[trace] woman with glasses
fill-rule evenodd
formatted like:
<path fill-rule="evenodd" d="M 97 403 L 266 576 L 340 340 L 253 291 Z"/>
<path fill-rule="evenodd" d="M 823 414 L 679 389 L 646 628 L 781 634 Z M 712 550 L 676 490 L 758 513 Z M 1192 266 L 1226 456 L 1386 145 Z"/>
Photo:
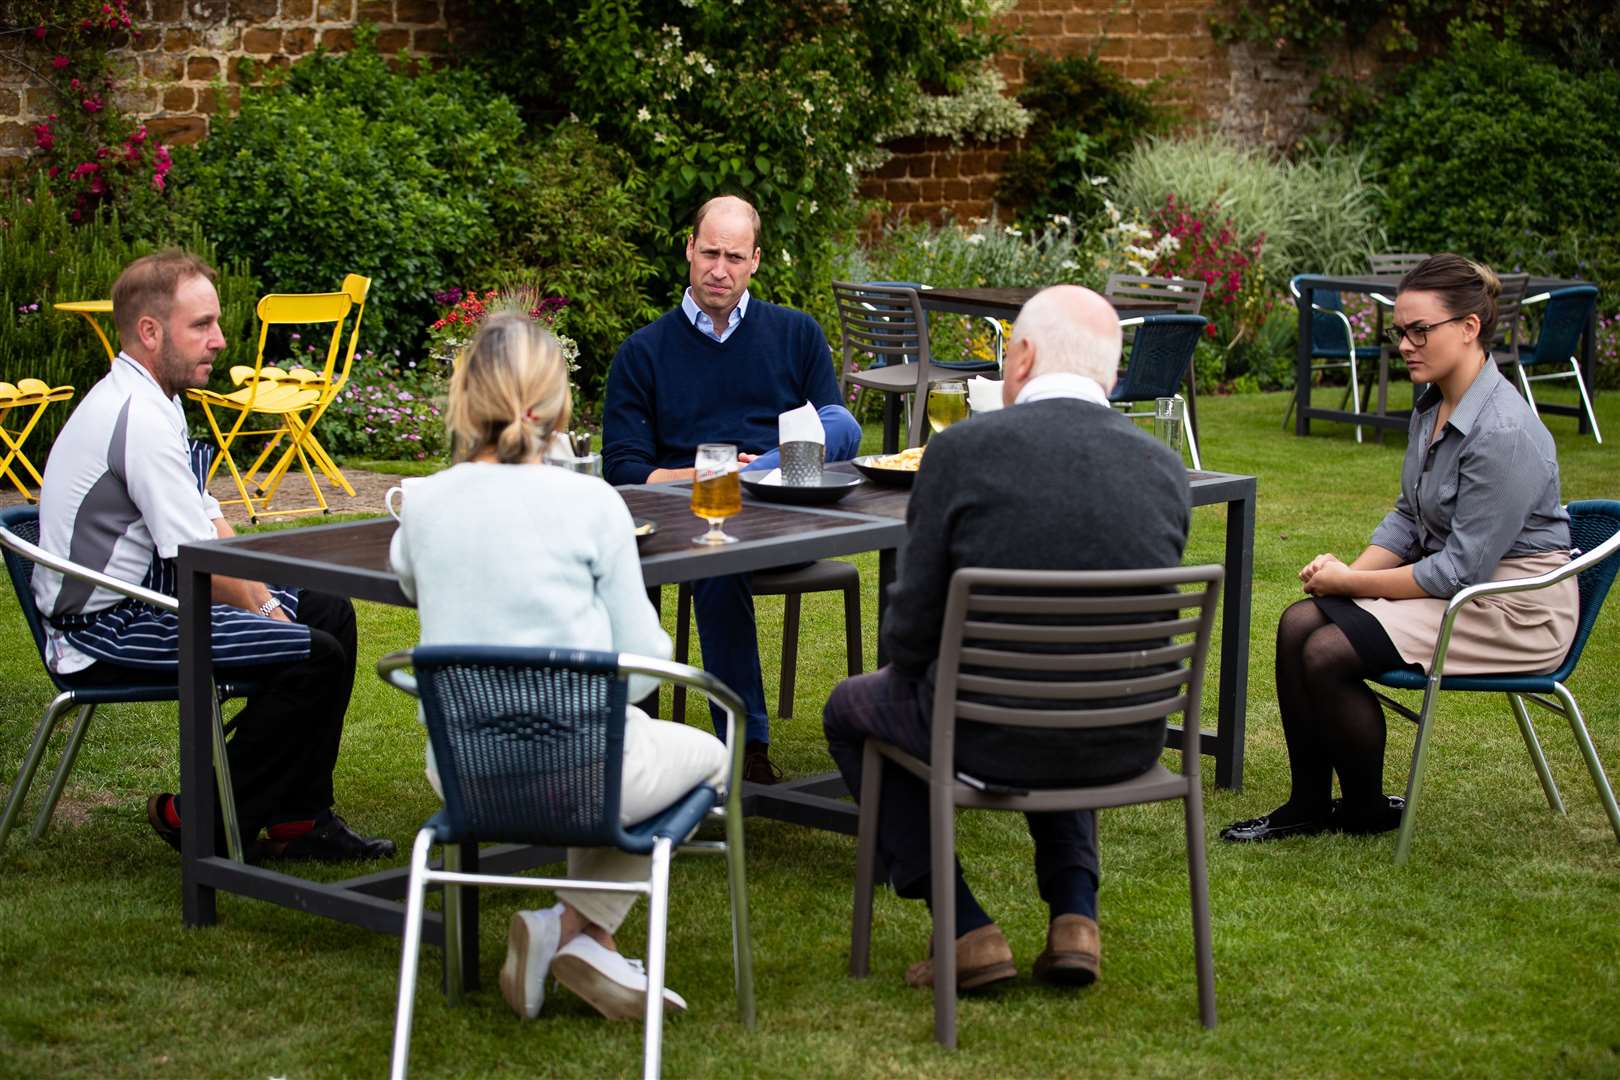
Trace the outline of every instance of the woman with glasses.
<path fill-rule="evenodd" d="M 1372 533 L 1370 545 L 1348 565 L 1332 554 L 1317 555 L 1298 574 L 1309 599 L 1292 604 L 1280 619 L 1276 650 L 1277 693 L 1290 762 L 1291 790 L 1288 801 L 1265 816 L 1235 823 L 1221 832 L 1224 841 L 1252 842 L 1331 831 L 1368 835 L 1397 829 L 1405 800 L 1382 793 L 1385 717 L 1365 678 L 1400 667 L 1426 672 L 1448 598 L 1481 581 L 1534 576 L 1553 570 L 1570 559 L 1569 519 L 1561 503 L 1555 446 L 1548 431 L 1490 358 L 1500 282 L 1491 270 L 1454 254 L 1433 256 L 1409 271 L 1400 282 L 1390 334 L 1421 392 L 1414 403 L 1396 505 Z M 1456 618 L 1446 660 L 1446 675 L 1553 671 L 1574 641 L 1579 589 L 1573 577 L 1551 588 L 1491 597 L 1465 607 Z M 1332 799 L 1333 774 L 1338 776 L 1342 798 Z"/>
<path fill-rule="evenodd" d="M 541 462 L 544 446 L 569 423 L 570 395 L 566 368 L 556 338 L 520 311 L 491 314 L 464 352 L 450 382 L 447 415 L 457 464 L 433 476 L 411 482 L 390 552 L 403 591 L 417 602 L 422 644 L 549 645 L 670 657 L 672 644 L 645 592 L 631 516 L 620 496 L 601 479 Z M 507 1003 L 520 1017 L 535 1018 L 541 1009 L 548 973 L 610 1019 L 643 1015 L 648 981 L 640 962 L 620 955 L 613 936 L 635 902 L 636 894 L 561 890 L 554 908 L 515 912 L 499 984 Z M 629 705 L 624 731 L 620 813 L 625 825 L 653 817 L 702 782 L 722 788 L 728 777 L 728 756 L 721 740 L 694 727 L 658 721 Z M 569 876 L 597 880 L 645 880 L 647 857 L 598 847 L 568 850 Z M 638 700 L 658 687 L 650 676 L 630 676 L 629 699 Z M 429 746 L 427 778 L 442 797 L 440 778 Z M 685 1001 L 666 987 L 665 1011 L 684 1011 Z"/>

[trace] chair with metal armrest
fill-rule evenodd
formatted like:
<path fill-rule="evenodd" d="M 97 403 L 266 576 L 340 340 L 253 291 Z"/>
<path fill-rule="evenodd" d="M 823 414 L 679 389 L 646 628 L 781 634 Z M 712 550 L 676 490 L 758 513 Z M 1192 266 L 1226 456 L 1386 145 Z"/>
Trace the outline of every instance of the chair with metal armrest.
<path fill-rule="evenodd" d="M 1180 397 L 1179 389 L 1193 362 L 1194 351 L 1199 340 L 1204 336 L 1207 320 L 1199 315 L 1167 314 L 1121 320 L 1121 327 L 1135 327 L 1135 336 L 1130 349 L 1129 362 L 1109 396 L 1111 403 L 1125 404 L 1164 397 Z M 1183 427 L 1194 470 L 1202 468 L 1196 434 L 1188 415 L 1183 413 Z M 1153 416 L 1153 412 L 1126 412 L 1129 417 Z"/>
<path fill-rule="evenodd" d="M 65 745 L 45 799 L 32 828 L 31 839 L 37 841 L 46 831 L 98 705 L 179 700 L 178 685 L 135 681 L 122 685 L 88 688 L 72 687 L 46 667 L 46 673 L 58 691 L 39 723 L 0 821 L 1 851 L 24 802 L 51 735 L 70 710 L 78 707 L 79 713 Z M 38 547 L 39 527 L 37 509 L 22 505 L 0 510 L 0 541 L 10 579 L 43 665 L 46 645 L 44 621 L 34 602 L 31 579 L 36 565 L 167 611 L 179 610 L 175 598 L 128 583 L 51 554 Z M 243 849 L 226 753 L 227 725 L 222 722 L 220 702 L 252 692 L 248 684 L 217 684 L 213 712 L 213 752 L 221 812 L 224 819 L 228 852 L 232 860 L 243 861 Z"/>
<path fill-rule="evenodd" d="M 1369 680 L 1387 688 L 1424 691 L 1421 707 L 1416 712 L 1386 695 L 1374 691 L 1385 705 L 1417 725 L 1404 809 L 1395 850 L 1395 862 L 1404 864 L 1409 854 L 1435 710 L 1441 691 L 1495 692 L 1506 694 L 1551 809 L 1560 814 L 1565 810 L 1524 703 L 1525 699 L 1567 718 L 1618 842 L 1620 838 L 1620 811 L 1576 701 L 1565 685 L 1574 672 L 1620 564 L 1620 500 L 1590 500 L 1569 503 L 1571 542 L 1583 553 L 1561 568 L 1535 577 L 1487 582 L 1464 588 L 1448 601 L 1427 676 L 1404 669 L 1385 672 Z M 1546 675 L 1515 674 L 1447 676 L 1443 672 L 1454 621 L 1462 607 L 1480 598 L 1544 588 L 1562 581 L 1578 574 L 1580 602 L 1576 637 L 1559 669 Z"/>
<path fill-rule="evenodd" d="M 461 997 L 461 887 L 468 886 L 559 889 L 643 894 L 650 898 L 643 1076 L 657 1077 L 660 1067 L 670 858 L 679 849 L 726 856 L 732 913 L 734 971 L 741 1022 L 752 1030 L 755 1020 L 751 946 L 748 926 L 741 799 L 743 748 L 737 721 L 744 708 L 732 690 L 701 670 L 657 659 L 597 651 L 512 646 L 421 646 L 381 658 L 377 672 L 388 683 L 419 698 L 445 799 L 444 806 L 418 832 L 412 852 L 390 1075 L 402 1079 L 406 1073 L 426 890 L 433 884 L 444 885 L 447 995 L 453 1006 Z M 653 818 L 626 826 L 619 821 L 627 681 L 630 675 L 649 675 L 703 692 L 724 710 L 731 765 L 725 792 L 702 783 Z M 495 841 L 575 847 L 608 847 L 652 857 L 649 876 L 643 881 L 598 881 L 460 872 L 460 845 Z M 725 841 L 691 841 L 688 837 L 705 818 L 724 819 Z M 431 869 L 429 857 L 434 844 L 444 845 L 444 870 Z"/>
<path fill-rule="evenodd" d="M 1536 407 L 1530 383 L 1541 381 L 1575 379 L 1581 402 L 1597 443 L 1603 442 L 1591 398 L 1575 354 L 1580 337 L 1585 331 L 1598 295 L 1597 287 L 1590 285 L 1578 285 L 1528 297 L 1523 302 L 1523 310 L 1540 309 L 1539 334 L 1533 343 L 1520 345 L 1516 368 L 1521 389 L 1532 408 Z"/>

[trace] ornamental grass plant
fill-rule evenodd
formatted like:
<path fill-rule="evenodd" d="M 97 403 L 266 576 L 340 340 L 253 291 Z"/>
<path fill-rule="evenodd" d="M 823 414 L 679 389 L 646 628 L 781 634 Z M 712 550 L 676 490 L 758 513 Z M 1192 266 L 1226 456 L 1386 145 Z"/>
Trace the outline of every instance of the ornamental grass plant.
<path fill-rule="evenodd" d="M 903 985 L 902 970 L 926 952 L 929 920 L 922 905 L 877 895 L 872 977 L 847 978 L 854 839 L 755 818 L 746 824 L 759 1028 L 745 1032 L 734 1018 L 724 869 L 717 860 L 675 860 L 670 915 L 669 982 L 691 1003 L 687 1014 L 665 1018 L 666 1077 L 1052 1077 L 1076 1073 L 1106 1077 L 1610 1077 L 1620 1072 L 1614 1017 L 1620 1014 L 1620 852 L 1567 730 L 1539 711 L 1535 720 L 1570 814 L 1550 813 L 1502 700 L 1462 694 L 1442 702 L 1411 863 L 1393 866 L 1391 838 L 1316 837 L 1239 849 L 1214 842 L 1219 826 L 1269 810 L 1287 795 L 1287 759 L 1275 706 L 1271 656 L 1278 613 L 1300 595 L 1295 571 L 1319 551 L 1357 552 L 1395 495 L 1404 437 L 1356 446 L 1349 426 L 1317 423 L 1309 440 L 1281 432 L 1282 395 L 1216 397 L 1200 403 L 1201 443 L 1211 467 L 1258 475 L 1244 790 L 1217 790 L 1204 769 L 1219 1027 L 1198 1027 L 1181 817 L 1173 805 L 1106 811 L 1101 817 L 1103 974 L 1096 988 L 1069 994 L 1035 984 L 1027 973 L 1045 932 L 1024 823 L 1015 815 L 971 813 L 959 817 L 959 850 L 980 898 L 1006 931 L 1023 974 L 1003 992 L 962 1000 L 957 1053 L 932 1044 L 930 996 Z M 0 1075 L 372 1077 L 386 1068 L 399 959 L 399 940 L 247 899 L 221 895 L 217 927 L 180 927 L 177 857 L 144 824 L 144 797 L 176 782 L 174 706 L 110 707 L 93 727 L 52 831 L 37 845 L 16 833 L 0 859 Z M 451 1010 L 438 991 L 439 950 L 423 948 L 412 1057 L 414 1077 L 621 1077 L 640 1068 L 640 1026 L 602 1022 L 582 1001 L 552 989 L 539 1021 L 517 1021 L 495 988 L 509 916 L 533 894 L 484 890 L 480 944 L 484 986 Z M 424 736 L 411 702 L 370 673 L 378 656 L 418 640 L 413 611 L 359 604 L 360 666 L 336 779 L 338 809 L 359 827 L 406 841 L 437 804 L 422 774 Z M 773 754 L 791 775 L 830 770 L 818 714 L 843 672 L 842 615 L 836 596 L 806 596 L 794 719 L 773 723 Z M 9 595 L 0 601 L 0 777 L 9 783 L 51 690 Z M 1620 775 L 1620 601 L 1612 596 L 1572 683 L 1611 778 Z M 1613 451 L 1552 417 L 1566 499 L 1617 496 Z M 1195 509 L 1187 561 L 1219 561 L 1226 521 L 1220 508 Z M 767 699 L 774 701 L 782 601 L 759 603 Z M 1391 725 L 1384 787 L 1400 791 L 1412 742 L 1409 726 Z M 642 955 L 647 912 L 640 904 L 618 935 L 630 955 Z M 866 613 L 875 611 L 876 556 L 860 556 Z M 1599 422 L 1620 431 L 1620 397 L 1599 397 Z M 373 869 L 345 865 L 312 871 L 329 881 Z M 1219 671 L 1209 671 L 1204 701 L 1212 710 Z M 868 666 L 876 637 L 870 613 L 864 628 Z"/>

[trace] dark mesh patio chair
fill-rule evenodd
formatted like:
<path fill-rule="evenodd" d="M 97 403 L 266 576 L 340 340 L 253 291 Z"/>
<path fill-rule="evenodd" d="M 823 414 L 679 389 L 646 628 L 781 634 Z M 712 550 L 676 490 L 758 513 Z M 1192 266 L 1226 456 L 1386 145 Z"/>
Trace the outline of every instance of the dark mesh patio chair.
<path fill-rule="evenodd" d="M 1315 289 L 1313 293 L 1311 324 L 1311 372 L 1343 368 L 1348 370 L 1348 383 L 1342 408 L 1348 403 L 1351 412 L 1362 412 L 1359 369 L 1363 361 L 1378 361 L 1381 350 L 1378 345 L 1360 346 L 1356 344 L 1354 331 L 1344 310 L 1341 294 L 1336 290 Z M 1297 395 L 1289 395 L 1289 402 L 1282 426 L 1286 431 L 1297 402 Z M 1297 275 L 1289 282 L 1289 288 L 1297 306 L 1301 298 Z M 1355 440 L 1362 443 L 1362 425 L 1355 426 Z"/>
<path fill-rule="evenodd" d="M 1590 396 L 1575 353 L 1580 337 L 1585 331 L 1598 295 L 1597 287 L 1590 285 L 1577 285 L 1526 298 L 1521 309 L 1528 313 L 1534 308 L 1540 315 L 1539 334 L 1533 343 L 1520 345 L 1516 368 L 1521 389 L 1533 409 L 1535 404 L 1531 386 L 1533 382 L 1574 378 L 1587 419 L 1598 445 L 1602 442 Z"/>
<path fill-rule="evenodd" d="M 1122 320 L 1121 327 L 1135 327 L 1135 337 L 1129 353 L 1129 362 L 1109 396 L 1111 402 L 1127 405 L 1138 401 L 1153 401 L 1161 397 L 1178 397 L 1183 378 L 1191 369 L 1195 347 L 1205 332 L 1207 320 L 1199 315 L 1167 314 Z M 1183 413 L 1183 427 L 1194 469 L 1202 469 L 1196 435 L 1188 414 Z M 1125 413 L 1129 417 L 1153 416 L 1153 410 Z"/>
<path fill-rule="evenodd" d="M 1375 690 L 1386 706 L 1417 724 L 1404 811 L 1395 849 L 1395 862 L 1404 864 L 1409 853 L 1435 709 L 1440 691 L 1505 693 L 1551 808 L 1559 814 L 1566 812 L 1524 703 L 1528 700 L 1567 719 L 1618 841 L 1620 837 L 1620 811 L 1575 699 L 1565 685 L 1572 675 L 1620 565 L 1620 500 L 1572 501 L 1568 506 L 1572 543 L 1583 553 L 1558 570 L 1532 578 L 1486 582 L 1465 588 L 1449 599 L 1435 647 L 1428 676 L 1407 670 L 1388 671 L 1370 680 L 1385 687 L 1425 692 L 1418 712 Z M 1547 675 L 1518 674 L 1446 676 L 1443 671 L 1452 628 L 1459 609 L 1478 598 L 1543 588 L 1577 574 L 1580 598 L 1578 630 L 1567 657 L 1557 670 Z"/>
<path fill-rule="evenodd" d="M 461 886 L 641 893 L 649 898 L 644 1076 L 657 1077 L 660 1065 L 670 858 L 678 848 L 726 855 L 732 912 L 734 970 L 742 1024 L 755 1025 L 751 949 L 748 927 L 740 792 L 743 743 L 735 729 L 742 706 L 730 689 L 700 670 L 659 660 L 623 654 L 553 648 L 482 646 L 423 646 L 384 657 L 377 663 L 380 677 L 419 698 L 444 793 L 444 806 L 419 831 L 412 849 L 391 1074 L 401 1079 L 406 1073 L 426 889 L 444 885 L 447 992 L 451 1005 L 460 1002 Z M 627 676 L 648 675 L 698 688 L 723 707 L 732 761 L 727 792 L 700 784 L 656 817 L 626 826 L 619 819 Z M 478 841 L 617 849 L 651 856 L 650 874 L 645 881 L 597 881 L 459 872 L 459 845 Z M 707 816 L 724 819 L 725 841 L 686 840 Z M 434 844 L 444 845 L 444 870 L 432 870 L 428 859 Z"/>
<path fill-rule="evenodd" d="M 753 596 L 784 596 L 782 645 L 777 718 L 791 719 L 795 692 L 802 594 L 837 591 L 843 593 L 846 663 L 849 676 L 860 674 L 863 669 L 860 579 L 855 564 L 837 559 L 825 559 L 803 566 L 785 569 L 753 572 L 750 581 Z M 675 661 L 683 665 L 689 660 L 692 595 L 690 583 L 681 583 L 677 593 Z M 673 689 L 672 720 L 685 723 L 686 689 L 677 684 Z"/>
<path fill-rule="evenodd" d="M 1205 1028 L 1217 1023 L 1198 752 L 1182 753 L 1179 775 L 1156 763 L 1144 774 L 1123 782 L 1087 787 L 1020 790 L 1001 784 L 967 783 L 955 766 L 957 726 L 965 721 L 1029 728 L 1092 731 L 1183 714 L 1187 738 L 1197 740 L 1206 659 L 1223 576 L 1222 567 L 1208 565 L 1134 571 L 1037 571 L 967 568 L 956 570 L 951 579 L 942 633 L 932 712 L 931 759 L 926 762 L 873 738 L 864 745 L 850 970 L 856 979 L 868 974 L 878 822 L 884 758 L 925 781 L 929 785 L 934 968 L 935 1040 L 948 1047 L 956 1046 L 956 917 L 953 873 L 955 854 L 955 810 L 961 808 L 1030 812 L 1099 809 L 1178 799 L 1183 800 L 1200 1016 Z M 992 701 L 1018 700 L 1018 705 L 986 703 Z"/>
<path fill-rule="evenodd" d="M 1501 285 L 1497 303 L 1497 321 L 1494 338 L 1489 350 L 1491 356 L 1501 365 L 1518 364 L 1521 347 L 1521 337 L 1520 328 L 1522 309 L 1527 295 L 1530 275 L 1521 273 L 1498 275 Z"/>
<path fill-rule="evenodd" d="M 58 691 L 38 724 L 0 821 L 0 851 L 4 846 L 27 795 L 47 745 L 58 724 L 75 708 L 79 710 L 31 832 L 31 840 L 38 841 L 47 829 L 98 705 L 178 701 L 178 682 L 156 683 L 134 679 L 125 685 L 79 689 L 68 685 L 45 665 L 46 673 Z M 0 543 L 13 589 L 44 667 L 46 629 L 33 597 L 32 576 L 36 564 L 167 611 L 178 611 L 176 599 L 114 578 L 53 555 L 38 547 L 39 529 L 37 508 L 17 505 L 0 511 Z M 213 710 L 213 749 L 216 777 L 229 857 L 242 862 L 243 851 L 225 748 L 228 726 L 222 723 L 220 701 L 252 692 L 247 684 L 219 683 Z"/>
<path fill-rule="evenodd" d="M 840 396 L 847 400 L 849 384 L 886 394 L 883 446 L 885 454 L 899 451 L 899 404 L 906 395 L 913 396 L 905 446 L 921 446 L 924 438 L 927 388 L 938 382 L 961 380 L 964 372 L 939 365 L 931 359 L 927 319 L 915 288 L 832 282 L 840 320 L 843 359 L 840 372 Z"/>
<path fill-rule="evenodd" d="M 1109 298 L 1157 301 L 1174 305 L 1173 313 L 1197 315 L 1201 313 L 1201 306 L 1207 290 L 1207 283 L 1201 279 L 1190 279 L 1175 277 L 1159 277 L 1115 273 L 1108 276 L 1103 294 Z M 1194 369 L 1190 364 L 1183 382 L 1186 392 L 1186 408 L 1191 431 L 1195 434 L 1198 430 L 1196 406 L 1196 381 Z M 1124 324 L 1127 334 L 1130 334 L 1130 324 Z"/>

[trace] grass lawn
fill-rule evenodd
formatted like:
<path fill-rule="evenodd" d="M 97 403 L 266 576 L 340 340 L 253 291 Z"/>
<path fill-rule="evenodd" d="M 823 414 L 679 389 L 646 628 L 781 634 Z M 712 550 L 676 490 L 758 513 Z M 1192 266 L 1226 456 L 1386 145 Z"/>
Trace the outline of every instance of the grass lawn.
<path fill-rule="evenodd" d="M 1286 761 L 1273 693 L 1272 654 L 1277 614 L 1299 594 L 1294 571 L 1321 550 L 1352 558 L 1395 496 L 1404 435 L 1356 446 L 1346 426 L 1322 424 L 1308 441 L 1281 431 L 1282 395 L 1204 400 L 1202 453 L 1210 468 L 1259 475 L 1246 785 L 1240 793 L 1205 789 L 1220 1027 L 1198 1027 L 1179 807 L 1115 810 L 1102 816 L 1104 975 L 1093 990 L 1057 993 L 1027 978 L 1045 931 L 1022 820 L 1012 815 L 968 814 L 958 837 L 970 880 L 1008 933 L 1024 976 L 1001 994 L 963 1001 L 958 1053 L 933 1046 L 929 994 L 905 988 L 900 973 L 927 948 L 924 908 L 879 895 L 871 979 L 846 978 L 853 839 L 770 822 L 750 822 L 747 847 L 760 1028 L 744 1032 L 734 1017 L 723 865 L 712 859 L 675 861 L 668 976 L 692 1010 L 665 1023 L 665 1069 L 670 1076 L 1043 1076 L 1063 1074 L 1173 1076 L 1620 1076 L 1620 853 L 1566 727 L 1536 713 L 1569 817 L 1550 814 L 1504 701 L 1460 696 L 1443 702 L 1411 864 L 1392 865 L 1393 838 L 1320 837 L 1236 850 L 1213 841 L 1221 824 L 1267 811 L 1286 796 Z M 99 716 L 51 832 L 37 845 L 18 832 L 0 862 L 0 1076 L 376 1076 L 387 1068 L 399 942 L 262 903 L 221 896 L 218 927 L 188 932 L 179 925 L 178 858 L 149 832 L 142 810 L 146 794 L 177 784 L 174 707 L 120 706 Z M 539 1022 L 516 1021 L 494 988 L 510 912 L 531 894 L 485 891 L 482 949 L 486 988 L 452 1011 L 437 993 L 438 950 L 424 950 L 412 1061 L 418 1076 L 618 1076 L 640 1069 L 640 1027 L 599 1021 L 583 1002 L 555 989 Z M 424 739 L 411 703 L 369 673 L 377 656 L 415 642 L 414 612 L 360 605 L 361 666 L 337 778 L 339 810 L 365 830 L 390 834 L 403 849 L 436 802 L 420 771 Z M 795 717 L 774 725 L 778 761 L 791 773 L 828 769 L 819 707 L 843 671 L 841 613 L 836 596 L 807 597 Z M 51 690 L 9 592 L 0 602 L 0 774 L 9 784 Z M 1620 647 L 1615 600 L 1600 623 L 1573 684 L 1611 777 L 1620 775 Z M 1566 499 L 1620 496 L 1616 449 L 1576 435 L 1574 420 L 1554 418 Z M 1222 509 L 1197 510 L 1188 560 L 1220 561 Z M 767 698 L 775 703 L 781 600 L 760 601 Z M 1389 739 L 1386 789 L 1402 791 L 1412 734 L 1399 720 Z M 867 585 L 866 662 L 874 657 L 875 555 L 857 559 Z M 643 905 L 619 935 L 631 955 L 643 954 Z M 1599 421 L 1620 439 L 1620 394 L 1603 398 Z"/>

